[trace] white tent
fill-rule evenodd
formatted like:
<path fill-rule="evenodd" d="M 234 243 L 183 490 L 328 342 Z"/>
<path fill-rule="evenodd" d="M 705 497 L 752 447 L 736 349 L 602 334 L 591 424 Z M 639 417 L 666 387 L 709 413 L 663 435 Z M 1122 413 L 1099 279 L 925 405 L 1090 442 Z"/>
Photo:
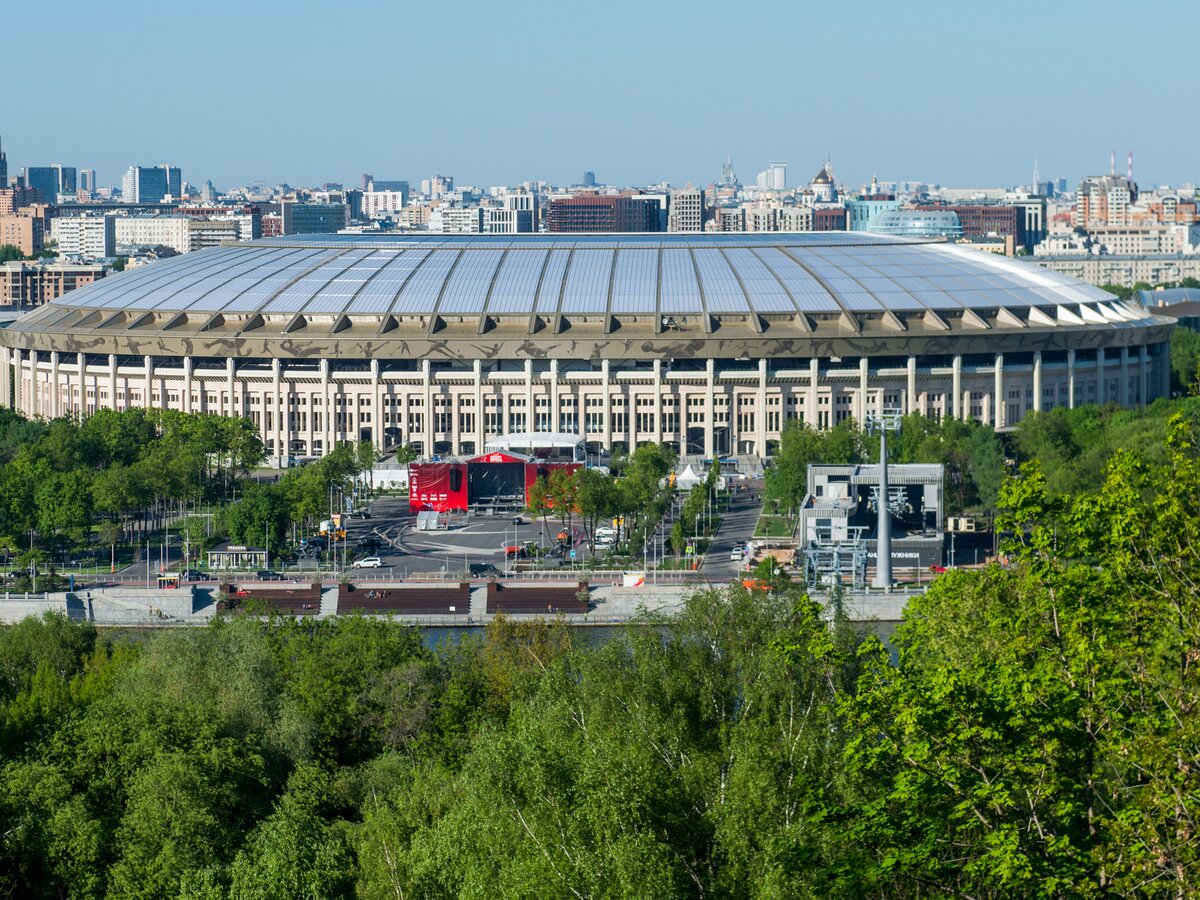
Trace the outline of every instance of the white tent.
<path fill-rule="evenodd" d="M 703 482 L 706 476 L 697 474 L 690 464 L 685 467 L 684 471 L 677 476 L 676 483 L 677 488 L 683 490 L 687 490 L 694 486 Z"/>

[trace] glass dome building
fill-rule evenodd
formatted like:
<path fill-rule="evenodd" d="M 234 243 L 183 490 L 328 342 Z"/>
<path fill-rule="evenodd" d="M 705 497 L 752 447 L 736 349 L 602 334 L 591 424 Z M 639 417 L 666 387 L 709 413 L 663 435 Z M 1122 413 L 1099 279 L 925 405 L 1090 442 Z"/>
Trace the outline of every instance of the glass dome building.
<path fill-rule="evenodd" d="M 920 238 L 930 238 L 943 237 L 951 240 L 963 237 L 963 229 L 958 214 L 952 211 L 939 211 L 898 209 L 883 212 L 874 219 L 868 229 L 869 233 L 901 237 Z"/>

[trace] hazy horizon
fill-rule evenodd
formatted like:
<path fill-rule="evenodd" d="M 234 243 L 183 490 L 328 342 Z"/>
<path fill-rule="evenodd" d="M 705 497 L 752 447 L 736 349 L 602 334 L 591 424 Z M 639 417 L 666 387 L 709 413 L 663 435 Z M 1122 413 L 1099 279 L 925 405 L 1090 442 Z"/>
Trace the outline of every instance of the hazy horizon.
<path fill-rule="evenodd" d="M 119 4 L 102 20 L 88 3 L 60 3 L 50 29 L 32 3 L 8 11 L 4 20 L 14 40 L 0 63 L 3 83 L 35 85 L 36 97 L 11 110 L 0 133 L 10 170 L 55 163 L 96 169 L 99 185 L 118 185 L 128 165 L 178 164 L 191 184 L 357 183 L 361 173 L 416 183 L 438 172 L 480 187 L 539 179 L 571 185 L 589 168 L 603 184 L 714 182 L 728 153 L 743 184 L 774 160 L 788 160 L 788 185 L 807 182 L 829 155 L 842 182 L 921 180 L 959 188 L 1028 184 L 1037 155 L 1042 181 L 1108 172 L 1111 150 L 1123 174 L 1129 149 L 1142 185 L 1198 181 L 1194 147 L 1200 128 L 1168 70 L 1130 64 L 1169 37 L 1196 32 L 1200 10 L 1169 3 L 1090 3 L 1083 9 L 1020 2 L 1006 9 L 949 7 L 928 0 L 899 7 L 879 2 L 846 3 L 835 9 L 796 3 L 611 3 L 596 11 L 569 4 L 527 2 L 456 9 L 358 3 L 350 13 L 308 0 L 247 6 L 215 1 L 199 17 L 172 18 L 158 5 L 140 0 Z"/>

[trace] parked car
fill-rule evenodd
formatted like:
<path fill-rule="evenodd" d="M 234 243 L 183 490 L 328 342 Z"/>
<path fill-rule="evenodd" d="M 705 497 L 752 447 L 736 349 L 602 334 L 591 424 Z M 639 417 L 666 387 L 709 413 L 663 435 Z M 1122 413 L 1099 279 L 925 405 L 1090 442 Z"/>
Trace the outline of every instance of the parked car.
<path fill-rule="evenodd" d="M 258 570 L 256 574 L 257 579 L 261 581 L 274 581 L 283 579 L 283 575 L 274 571 L 265 569 L 263 570 Z"/>
<path fill-rule="evenodd" d="M 496 567 L 490 563 L 469 563 L 467 571 L 468 575 L 472 577 L 488 577 L 500 574 Z"/>
<path fill-rule="evenodd" d="M 205 572 L 195 569 L 186 569 L 181 574 L 184 580 L 191 581 L 207 581 L 211 580 L 212 576 Z"/>
<path fill-rule="evenodd" d="M 382 565 L 382 560 L 378 557 L 367 557 L 355 561 L 352 566 L 354 568 L 380 568 Z"/>
<path fill-rule="evenodd" d="M 731 561 L 742 561 L 744 558 L 744 553 L 740 547 L 736 547 L 731 551 L 730 558 Z"/>
<path fill-rule="evenodd" d="M 356 546 L 358 550 L 365 551 L 371 551 L 379 549 L 382 545 L 382 543 L 379 538 L 372 536 L 359 541 Z"/>

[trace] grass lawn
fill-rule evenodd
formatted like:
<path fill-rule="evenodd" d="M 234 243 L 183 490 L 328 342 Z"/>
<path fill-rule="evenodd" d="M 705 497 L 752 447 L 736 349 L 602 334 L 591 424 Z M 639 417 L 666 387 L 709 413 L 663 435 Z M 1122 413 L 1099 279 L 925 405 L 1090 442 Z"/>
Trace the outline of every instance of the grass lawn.
<path fill-rule="evenodd" d="M 758 521 L 755 532 L 755 537 L 790 537 L 793 532 L 793 524 L 790 518 L 786 516 L 762 515 Z"/>

